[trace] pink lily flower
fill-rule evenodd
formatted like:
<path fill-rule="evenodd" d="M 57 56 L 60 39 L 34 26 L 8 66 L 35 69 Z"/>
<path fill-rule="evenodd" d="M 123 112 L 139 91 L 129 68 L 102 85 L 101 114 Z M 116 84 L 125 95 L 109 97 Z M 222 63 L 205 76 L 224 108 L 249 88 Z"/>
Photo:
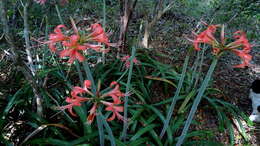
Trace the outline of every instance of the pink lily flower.
<path fill-rule="evenodd" d="M 238 68 L 243 68 L 247 66 L 249 66 L 252 64 L 248 63 L 251 61 L 252 57 L 251 55 L 246 52 L 247 51 L 234 49 L 232 51 L 238 56 L 242 59 L 242 64 L 236 65 L 233 67 Z"/>
<path fill-rule="evenodd" d="M 90 124 L 92 123 L 96 115 L 97 104 L 95 102 L 94 104 L 90 110 L 89 113 L 90 113 L 87 118 L 87 123 Z"/>
<path fill-rule="evenodd" d="M 92 38 L 92 40 L 98 42 L 103 43 L 109 46 L 109 42 L 108 38 L 101 25 L 97 23 L 93 24 L 91 26 L 92 33 L 90 35 Z"/>
<path fill-rule="evenodd" d="M 73 111 L 73 107 L 76 106 L 81 106 L 81 102 L 84 102 L 89 100 L 89 98 L 75 97 L 69 98 L 71 97 L 67 97 L 66 100 L 67 103 L 71 103 L 70 104 L 60 107 L 61 110 L 69 109 L 68 110 L 71 115 L 76 117 L 77 116 Z"/>
<path fill-rule="evenodd" d="M 57 42 L 61 42 L 66 40 L 69 38 L 63 34 L 61 28 L 67 28 L 63 25 L 59 25 L 54 29 L 54 33 L 51 33 L 49 36 L 49 41 L 50 39 L 49 43 L 49 47 L 52 52 L 55 52 L 57 50 L 55 45 Z"/>
<path fill-rule="evenodd" d="M 115 104 L 120 104 L 122 103 L 120 99 L 120 98 L 125 96 L 124 93 L 121 92 L 119 88 L 120 88 L 119 84 L 115 81 L 113 81 L 112 83 L 111 81 L 110 88 L 114 88 L 112 90 L 102 95 L 101 98 L 110 96 L 110 98 L 111 96 Z"/>
<path fill-rule="evenodd" d="M 121 116 L 119 112 L 123 112 L 124 111 L 124 107 L 122 106 L 118 106 L 114 103 L 113 103 L 102 101 L 103 104 L 107 106 L 105 110 L 107 111 L 111 111 L 113 113 L 111 117 L 107 119 L 107 121 L 111 121 L 115 119 L 117 116 L 117 119 L 124 121 L 124 117 L 122 115 Z"/>
<path fill-rule="evenodd" d="M 87 49 L 86 46 L 80 45 L 78 42 L 80 37 L 77 35 L 73 35 L 69 37 L 69 41 L 64 41 L 62 42 L 63 46 L 65 46 L 68 48 L 66 49 L 61 51 L 59 55 L 61 56 L 59 57 L 64 57 L 69 56 L 70 58 L 68 62 L 70 63 L 70 64 L 74 62 L 75 59 L 80 60 L 78 61 L 82 62 L 86 59 L 85 58 L 80 52 L 79 54 L 79 51 L 83 51 Z"/>
<path fill-rule="evenodd" d="M 207 29 L 199 34 L 197 35 L 195 40 L 193 40 L 193 44 L 195 49 L 196 50 L 198 51 L 202 49 L 200 48 L 199 47 L 199 43 L 202 43 L 213 44 L 213 43 L 215 40 L 214 36 L 213 36 L 216 31 L 216 28 L 219 26 L 215 25 L 209 25 Z"/>
<path fill-rule="evenodd" d="M 251 50 L 251 46 L 247 38 L 246 39 L 246 35 L 245 32 L 239 31 L 238 31 L 233 34 L 237 34 L 233 37 L 237 39 L 234 43 L 234 44 L 243 46 L 243 48 L 244 52 L 249 53 Z"/>

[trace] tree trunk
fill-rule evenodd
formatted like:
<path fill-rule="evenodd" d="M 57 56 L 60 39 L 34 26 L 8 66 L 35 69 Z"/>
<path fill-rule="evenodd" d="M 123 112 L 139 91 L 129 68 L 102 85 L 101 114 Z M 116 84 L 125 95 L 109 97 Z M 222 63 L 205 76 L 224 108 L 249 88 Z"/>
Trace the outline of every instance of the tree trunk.
<path fill-rule="evenodd" d="M 125 51 L 126 45 L 126 39 L 128 28 L 129 22 L 131 18 L 132 14 L 137 2 L 137 0 L 134 0 L 133 2 L 130 0 L 119 0 L 120 4 L 120 31 L 118 45 L 118 55 L 117 53 L 118 57 L 120 53 Z"/>
<path fill-rule="evenodd" d="M 145 48 L 149 48 L 149 43 L 150 29 L 151 28 L 149 24 L 148 23 L 147 21 L 145 28 L 144 34 L 141 45 Z"/>
<path fill-rule="evenodd" d="M 163 4 L 164 0 L 160 0 L 155 6 L 153 14 L 154 13 L 155 13 L 153 18 L 149 23 L 149 19 L 147 18 L 145 27 L 144 34 L 141 44 L 144 48 L 149 48 L 149 40 L 152 28 L 165 12 L 169 10 L 173 5 L 173 1 L 163 8 Z"/>

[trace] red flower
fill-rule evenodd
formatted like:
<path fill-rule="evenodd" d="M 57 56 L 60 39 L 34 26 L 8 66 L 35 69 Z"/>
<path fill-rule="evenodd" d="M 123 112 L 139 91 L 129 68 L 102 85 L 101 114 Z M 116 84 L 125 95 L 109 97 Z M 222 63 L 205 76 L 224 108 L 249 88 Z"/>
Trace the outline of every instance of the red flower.
<path fill-rule="evenodd" d="M 61 51 L 59 55 L 61 56 L 59 57 L 64 57 L 69 56 L 70 58 L 68 62 L 71 63 L 76 59 L 80 61 L 81 62 L 83 62 L 85 58 L 84 57 L 83 55 L 78 52 L 78 51 L 82 51 L 87 49 L 86 46 L 80 45 L 78 42 L 80 37 L 77 35 L 72 35 L 71 37 L 70 35 L 69 41 L 64 41 L 62 42 L 63 46 L 67 47 L 67 49 Z"/>
<path fill-rule="evenodd" d="M 76 117 L 77 116 L 73 111 L 73 107 L 76 106 L 81 106 L 81 103 L 79 102 L 71 102 L 74 100 L 71 98 L 67 97 L 66 100 L 67 103 L 71 103 L 70 104 L 60 107 L 60 110 L 63 110 L 68 109 L 68 110 L 71 115 Z"/>
<path fill-rule="evenodd" d="M 65 106 L 60 107 L 61 110 L 68 109 L 70 114 L 73 116 L 77 116 L 76 115 L 73 111 L 73 107 L 76 106 L 81 106 L 81 102 L 84 102 L 89 100 L 89 98 L 84 98 L 76 96 L 72 97 L 71 98 L 69 97 L 66 98 L 66 102 L 69 103 L 71 103 Z"/>
<path fill-rule="evenodd" d="M 109 51 L 109 49 L 102 49 L 102 45 L 98 44 L 90 44 L 86 41 L 95 41 L 100 43 L 104 43 L 109 46 L 109 42 L 108 38 L 100 24 L 91 24 L 91 30 L 93 31 L 88 37 L 84 37 L 80 38 L 80 36 L 74 31 L 77 34 L 72 35 L 68 37 L 63 34 L 61 28 L 65 28 L 65 26 L 63 25 L 59 25 L 54 29 L 54 33 L 49 34 L 49 42 L 48 40 L 49 47 L 52 52 L 56 52 L 56 43 L 61 42 L 64 47 L 66 47 L 66 49 L 60 52 L 60 57 L 64 57 L 69 56 L 70 58 L 68 62 L 71 63 L 76 59 L 80 61 L 81 62 L 85 60 L 84 56 L 80 53 L 78 52 L 84 50 L 85 50 L 90 48 L 98 52 L 103 52 L 105 53 Z M 73 25 L 74 30 L 76 29 L 74 25 L 76 24 Z M 78 44 L 80 40 L 81 44 Z"/>
<path fill-rule="evenodd" d="M 87 93 L 89 95 L 93 96 L 93 93 L 87 89 L 90 89 L 91 85 L 91 84 L 90 80 L 85 80 L 84 83 L 84 87 L 83 88 L 76 86 L 75 86 L 71 92 L 71 96 L 73 97 L 82 98 L 78 96 L 78 94 L 82 94 Z"/>
<path fill-rule="evenodd" d="M 202 48 L 199 48 L 199 43 L 201 43 L 214 44 L 212 43 L 216 40 L 215 39 L 213 35 L 215 33 L 216 29 L 219 26 L 215 25 L 209 25 L 207 29 L 199 34 L 197 35 L 195 40 L 193 40 L 193 43 L 195 50 L 199 51 Z"/>
<path fill-rule="evenodd" d="M 107 111 L 112 111 L 113 115 L 109 118 L 107 120 L 109 121 L 114 120 L 116 116 L 118 119 L 123 120 L 123 116 L 121 116 L 119 112 L 123 112 L 123 106 L 119 106 L 123 102 L 119 99 L 125 95 L 119 90 L 119 84 L 115 81 L 110 84 L 110 88 L 114 88 L 112 90 L 106 93 L 101 96 L 99 94 L 99 90 L 95 96 L 94 96 L 92 92 L 88 90 L 91 88 L 91 81 L 89 80 L 85 80 L 84 83 L 83 88 L 81 87 L 75 86 L 71 92 L 71 98 L 69 97 L 66 98 L 66 102 L 71 104 L 60 107 L 61 110 L 68 109 L 69 113 L 73 116 L 77 116 L 76 115 L 73 111 L 73 107 L 76 106 L 81 106 L 81 103 L 88 101 L 93 102 L 93 105 L 89 111 L 89 115 L 87 117 L 87 123 L 90 124 L 92 123 L 96 115 L 96 111 L 98 107 L 101 104 L 105 104 L 103 105 L 108 106 L 104 109 Z M 105 97 L 112 97 L 113 101 L 114 102 L 109 102 L 105 101 Z M 89 98 L 83 97 L 84 95 L 82 94 L 87 94 L 92 96 L 94 98 Z"/>
<path fill-rule="evenodd" d="M 49 47 L 53 53 L 54 51 L 55 53 L 56 49 L 55 45 L 57 42 L 61 42 L 64 41 L 68 39 L 68 37 L 63 34 L 61 30 L 61 28 L 67 28 L 63 25 L 59 25 L 54 29 L 54 33 L 51 33 L 49 36 L 49 41 L 50 39 L 49 43 Z"/>
<path fill-rule="evenodd" d="M 130 57 L 129 55 L 123 57 L 122 56 L 121 61 L 126 63 L 124 64 L 126 68 L 130 68 L 130 59 L 129 61 Z M 134 57 L 133 62 L 134 64 L 139 65 L 140 63 L 140 61 L 139 61 L 135 58 Z"/>
<path fill-rule="evenodd" d="M 251 55 L 246 52 L 248 51 L 242 50 L 233 49 L 232 51 L 238 56 L 242 59 L 243 63 L 238 65 L 233 66 L 236 68 L 243 68 L 247 66 L 249 66 L 252 64 L 248 63 L 251 61 L 252 57 Z"/>
<path fill-rule="evenodd" d="M 92 40 L 97 42 L 104 43 L 109 46 L 109 42 L 108 38 L 100 24 L 96 23 L 94 24 L 92 24 L 91 27 L 92 33 L 90 35 Z"/>
<path fill-rule="evenodd" d="M 92 83 L 88 80 L 85 80 L 84 82 L 84 86 L 83 88 L 76 86 L 72 89 L 71 94 L 71 98 L 69 97 L 66 98 L 66 102 L 71 104 L 64 106 L 62 106 L 61 109 L 68 109 L 71 114 L 71 115 L 76 116 L 76 115 L 72 110 L 74 106 L 81 106 L 81 102 L 84 102 L 89 100 L 91 98 L 81 97 L 80 98 L 79 94 L 81 95 L 85 93 L 90 94 L 88 95 L 93 95 L 88 89 L 90 88 L 91 84 Z"/>
<path fill-rule="evenodd" d="M 220 43 L 215 39 L 213 35 L 216 31 L 216 28 L 220 25 L 210 25 L 206 30 L 197 35 L 195 40 L 193 40 L 193 43 L 195 50 L 200 50 L 199 45 L 199 43 L 206 43 L 211 45 L 213 50 L 214 51 L 212 51 L 214 55 L 219 55 L 223 54 L 221 52 L 227 51 L 231 51 L 242 59 L 242 64 L 240 64 L 233 67 L 242 68 L 252 65 L 250 63 L 251 59 L 252 61 L 252 57 L 249 53 L 251 50 L 251 46 L 246 36 L 246 33 L 241 31 L 238 31 L 234 33 L 234 37 L 236 40 L 226 45 L 225 44 L 226 41 L 225 36 L 224 29 L 224 25 L 222 25 L 222 28 L 220 36 L 221 43 Z M 244 48 L 241 50 L 236 49 L 238 48 L 242 48 L 240 47 Z"/>
<path fill-rule="evenodd" d="M 90 110 L 89 113 L 90 113 L 87 118 L 87 123 L 90 124 L 92 123 L 96 115 L 97 104 L 95 102 L 94 104 Z"/>
<path fill-rule="evenodd" d="M 110 97 L 108 96 L 112 97 L 114 103 L 116 104 L 120 104 L 122 103 L 120 99 L 120 98 L 125 96 L 124 93 L 121 92 L 119 88 L 120 88 L 119 84 L 117 82 L 113 81 L 112 83 L 111 81 L 110 88 L 114 88 L 113 87 L 115 88 L 110 91 L 102 95 L 101 98 L 106 97 Z"/>
<path fill-rule="evenodd" d="M 238 31 L 233 34 L 235 34 L 234 37 L 236 40 L 228 45 L 230 50 L 233 52 L 242 59 L 242 64 L 240 64 L 233 67 L 239 68 L 243 68 L 247 66 L 249 66 L 251 65 L 250 62 L 252 60 L 252 56 L 249 54 L 251 50 L 251 46 L 246 36 L 246 33 L 241 31 Z M 241 47 L 244 49 L 242 50 L 235 49 L 238 48 Z"/>
<path fill-rule="evenodd" d="M 123 112 L 124 111 L 124 107 L 122 106 L 118 106 L 114 103 L 113 103 L 102 101 L 103 104 L 107 106 L 105 110 L 107 111 L 111 111 L 113 113 L 111 117 L 107 119 L 107 121 L 111 121 L 115 119 L 116 116 L 117 118 L 118 119 L 124 121 L 124 117 L 123 116 L 119 114 L 119 112 Z"/>
<path fill-rule="evenodd" d="M 247 53 L 249 53 L 251 50 L 251 46 L 247 38 L 246 39 L 246 35 L 245 32 L 238 31 L 233 34 L 235 34 L 234 38 L 237 39 L 234 43 L 236 45 L 243 46 L 243 51 Z"/>

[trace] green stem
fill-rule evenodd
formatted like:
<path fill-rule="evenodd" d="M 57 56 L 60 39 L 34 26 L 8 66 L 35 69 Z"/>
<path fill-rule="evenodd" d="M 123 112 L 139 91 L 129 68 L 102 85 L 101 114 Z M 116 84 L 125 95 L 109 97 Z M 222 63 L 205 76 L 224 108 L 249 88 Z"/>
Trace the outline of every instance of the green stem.
<path fill-rule="evenodd" d="M 203 62 L 204 62 L 204 58 L 206 47 L 205 49 L 205 45 L 204 43 L 203 48 L 201 52 L 200 63 L 199 64 L 198 73 L 196 77 L 196 79 L 194 85 L 194 89 L 196 89 L 197 85 L 198 85 L 201 74 Z"/>
<path fill-rule="evenodd" d="M 86 74 L 87 75 L 87 79 L 91 81 L 92 85 L 91 83 L 91 89 L 94 94 L 96 94 L 96 90 L 97 92 L 96 87 L 93 76 L 92 75 L 91 70 L 90 70 L 88 62 L 84 61 L 86 62 L 83 62 L 83 66 Z"/>
<path fill-rule="evenodd" d="M 102 124 L 104 125 L 104 126 L 108 134 L 108 135 L 109 140 L 110 138 L 111 146 L 116 146 L 115 140 L 112 130 L 107 122 L 105 118 L 102 114 L 101 112 L 99 116 L 101 117 Z"/>
<path fill-rule="evenodd" d="M 129 70 L 125 70 L 121 76 L 120 75 L 119 79 L 116 80 L 116 82 L 119 82 L 125 75 L 128 71 Z"/>
<path fill-rule="evenodd" d="M 55 4 L 55 8 L 57 12 L 59 20 L 63 25 L 64 23 L 64 22 L 62 18 L 57 4 Z"/>
<path fill-rule="evenodd" d="M 172 100 L 172 102 L 168 111 L 166 120 L 165 120 L 163 128 L 160 134 L 160 138 L 162 138 L 164 135 L 169 125 L 169 123 L 171 119 L 173 112 L 177 99 L 179 96 L 179 94 L 183 85 L 184 78 L 186 73 L 187 68 L 189 59 L 190 56 L 188 54 L 185 59 L 184 64 L 182 71 L 181 77 L 178 83 L 177 90 Z"/>
<path fill-rule="evenodd" d="M 133 60 L 135 56 L 136 48 L 134 47 L 133 46 L 130 60 L 130 68 L 128 73 L 128 77 L 126 89 L 126 95 L 124 99 L 124 118 L 125 122 L 124 120 L 123 130 L 121 138 L 125 141 L 127 136 L 127 131 L 128 123 L 127 119 L 128 115 L 127 116 L 128 106 L 128 95 L 127 95 L 129 91 L 131 84 L 131 80 L 133 69 L 133 64 L 134 66 Z"/>
<path fill-rule="evenodd" d="M 84 87 L 83 83 L 84 85 L 84 81 L 82 73 L 80 69 L 80 65 L 78 61 L 76 61 L 76 67 L 79 77 L 82 87 L 83 85 Z"/>
<path fill-rule="evenodd" d="M 104 139 L 105 141 L 104 130 L 102 120 L 102 119 L 101 115 L 100 110 L 96 117 L 97 118 L 97 122 L 99 134 L 100 146 L 104 146 Z"/>
<path fill-rule="evenodd" d="M 189 87 L 187 91 L 191 91 L 190 90 L 194 84 L 194 80 L 197 72 L 198 64 L 200 57 L 200 52 L 197 52 L 197 55 L 194 63 L 191 69 L 192 73 L 191 81 L 189 85 Z"/>
<path fill-rule="evenodd" d="M 206 89 L 208 85 L 214 70 L 217 64 L 218 59 L 216 56 L 213 60 L 212 64 L 211 65 L 203 82 L 199 90 L 199 92 L 196 97 L 194 102 L 193 103 L 192 107 L 188 116 L 188 118 L 182 131 L 181 135 L 178 140 L 176 146 L 181 146 L 187 133 L 191 123 L 196 111 L 199 104 Z"/>
<path fill-rule="evenodd" d="M 106 29 L 106 0 L 103 0 L 103 28 L 105 32 Z M 102 52 L 102 63 L 105 64 L 105 52 Z"/>

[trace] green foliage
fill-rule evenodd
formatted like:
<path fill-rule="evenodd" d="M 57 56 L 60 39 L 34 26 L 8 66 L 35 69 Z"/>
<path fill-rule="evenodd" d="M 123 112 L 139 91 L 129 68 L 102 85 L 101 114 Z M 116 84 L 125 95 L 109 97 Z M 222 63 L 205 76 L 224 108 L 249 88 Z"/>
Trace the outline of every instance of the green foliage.
<path fill-rule="evenodd" d="M 1 109 L 0 118 L 0 144 L 10 145 L 14 140 L 13 136 L 10 140 L 5 136 L 11 132 L 6 128 L 15 116 L 20 118 L 26 131 L 18 129 L 19 144 L 32 145 L 110 145 L 157 145 L 161 146 L 170 145 L 223 145 L 214 140 L 216 129 L 189 129 L 190 125 L 200 125 L 195 114 L 200 107 L 200 101 L 209 103 L 205 107 L 216 114 L 217 125 L 217 132 L 223 132 L 228 131 L 231 145 L 235 145 L 235 129 L 233 123 L 234 118 L 239 126 L 239 132 L 246 142 L 249 139 L 241 122 L 246 121 L 248 125 L 252 124 L 244 113 L 234 105 L 210 95 L 218 89 L 210 88 L 213 71 L 217 62 L 216 58 L 202 84 L 204 73 L 199 69 L 205 62 L 204 55 L 208 52 L 198 53 L 194 66 L 190 66 L 190 60 L 195 58 L 194 52 L 190 51 L 182 65 L 172 67 L 170 58 L 176 61 L 177 57 L 155 52 L 156 50 L 139 47 L 136 34 L 141 32 L 131 31 L 128 39 L 132 39 L 128 48 L 132 48 L 129 70 L 117 55 L 116 48 L 111 47 L 111 52 L 105 54 L 89 52 L 84 54 L 87 58 L 83 63 L 79 62 L 69 65 L 56 55 L 49 52 L 46 43 L 37 44 L 39 40 L 45 42 L 55 26 L 63 22 L 69 28 L 65 31 L 71 31 L 70 17 L 74 18 L 79 30 L 83 31 L 91 24 L 95 22 L 103 22 L 107 31 L 112 33 L 111 42 L 117 42 L 119 27 L 119 21 L 118 12 L 120 7 L 117 1 L 110 0 L 106 1 L 100 0 L 70 0 L 67 5 L 61 6 L 55 1 L 49 1 L 44 5 L 40 5 L 33 2 L 30 4 L 29 15 L 30 35 L 32 40 L 42 37 L 36 42 L 31 41 L 31 45 L 35 48 L 32 52 L 34 57 L 40 58 L 35 63 L 36 72 L 34 78 L 41 86 L 40 93 L 43 97 L 44 113 L 43 118 L 34 112 L 35 100 L 33 91 L 28 80 L 19 74 L 12 75 L 18 85 L 0 103 Z M 173 18 L 180 16 L 180 20 L 176 20 L 176 28 L 183 30 L 191 30 L 190 26 L 195 25 L 194 21 L 189 23 L 187 19 L 199 20 L 203 16 L 206 20 L 210 19 L 213 13 L 221 13 L 214 18 L 213 22 L 224 23 L 230 20 L 234 13 L 240 13 L 234 20 L 230 22 L 231 28 L 240 27 L 251 30 L 250 37 L 255 39 L 259 35 L 252 28 L 257 27 L 252 25 L 243 26 L 239 21 L 244 19 L 248 23 L 260 24 L 256 6 L 257 2 L 238 0 L 227 1 L 221 0 L 197 1 L 180 0 L 165 16 L 166 18 L 174 14 Z M 98 108 L 95 121 L 90 125 L 85 121 L 91 107 L 90 101 L 73 108 L 78 117 L 71 116 L 67 111 L 60 110 L 61 106 L 67 105 L 66 97 L 70 96 L 71 89 L 75 86 L 82 86 L 85 79 L 92 80 L 91 89 L 93 93 L 97 93 L 100 85 L 104 91 L 108 91 L 110 82 L 116 81 L 121 85 L 120 89 L 128 95 L 124 99 L 124 112 L 125 121 L 116 120 L 109 122 L 105 119 L 111 116 L 111 112 L 105 112 L 103 105 Z M 18 1 L 9 1 L 7 14 L 11 24 L 18 46 L 24 46 L 22 6 Z M 138 28 L 145 17 L 151 17 L 150 12 L 154 11 L 155 1 L 143 0 L 137 4 L 136 11 L 133 15 L 135 22 L 130 24 L 129 28 Z M 160 31 L 168 31 L 172 25 L 171 21 L 165 20 L 159 23 L 168 27 Z M 138 66 L 133 62 L 134 56 L 141 62 Z M 0 68 L 5 67 L 5 62 L 0 62 Z M 22 55 L 26 51 L 21 49 Z M 105 58 L 105 63 L 101 60 Z"/>

